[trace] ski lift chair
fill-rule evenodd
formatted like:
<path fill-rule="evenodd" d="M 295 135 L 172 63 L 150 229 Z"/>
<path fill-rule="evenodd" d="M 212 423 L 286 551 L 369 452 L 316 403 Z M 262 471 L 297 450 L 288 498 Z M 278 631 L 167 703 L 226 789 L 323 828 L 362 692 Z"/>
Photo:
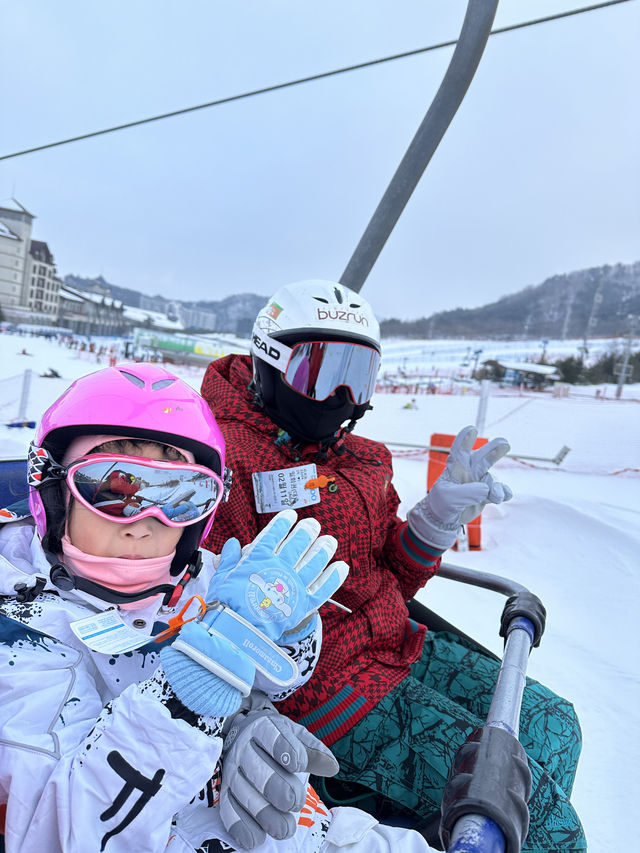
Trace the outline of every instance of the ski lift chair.
<path fill-rule="evenodd" d="M 0 508 L 6 507 L 26 498 L 28 494 L 27 489 L 27 460 L 24 458 L 8 458 L 6 459 L 0 459 Z"/>

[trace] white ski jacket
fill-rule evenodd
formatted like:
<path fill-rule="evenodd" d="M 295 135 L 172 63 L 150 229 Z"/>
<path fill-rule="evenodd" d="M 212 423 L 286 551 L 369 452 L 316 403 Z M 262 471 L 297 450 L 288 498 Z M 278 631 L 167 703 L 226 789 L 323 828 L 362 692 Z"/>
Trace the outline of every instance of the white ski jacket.
<path fill-rule="evenodd" d="M 144 853 L 233 850 L 217 810 L 222 719 L 185 714 L 166 681 L 153 640 L 132 652 L 114 655 L 92 651 L 73 633 L 70 623 L 107 609 L 107 604 L 86 594 L 56 591 L 48 579 L 49 566 L 31 523 L 20 521 L 0 528 L 0 669 L 0 803 L 7 803 L 5 841 L 7 853 L 98 853 Z M 369 853 L 399 849 L 424 853 L 431 849 L 417 833 L 378 826 L 372 817 L 353 809 L 327 810 L 310 789 L 295 837 L 286 841 L 267 840 L 258 853 L 300 851 L 365 850 Z M 124 622 L 149 638 L 169 616 L 153 604 L 145 609 L 120 612 Z M 204 551 L 201 575 L 188 583 L 175 612 L 194 594 L 204 595 L 215 567 L 214 555 Z M 318 634 L 294 647 L 303 683 L 312 673 L 320 638 Z M 16 596 L 15 584 L 34 585 L 37 576 L 47 580 L 44 589 L 33 601 L 20 602 Z"/>

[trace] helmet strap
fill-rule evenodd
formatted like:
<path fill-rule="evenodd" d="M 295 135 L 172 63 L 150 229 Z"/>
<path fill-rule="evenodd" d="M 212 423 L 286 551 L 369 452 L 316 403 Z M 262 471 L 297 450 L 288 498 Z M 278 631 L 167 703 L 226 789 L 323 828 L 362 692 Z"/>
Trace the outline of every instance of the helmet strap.
<path fill-rule="evenodd" d="M 348 434 L 352 432 L 355 427 L 357 423 L 358 418 L 352 418 L 346 426 L 342 427 L 340 431 L 339 430 L 339 435 L 341 439 Z"/>
<path fill-rule="evenodd" d="M 254 402 L 260 409 L 264 408 L 263 400 L 261 391 L 258 381 L 257 383 L 254 377 L 250 382 L 247 387 L 248 392 L 251 394 Z"/>
<path fill-rule="evenodd" d="M 29 446 L 28 455 L 27 478 L 29 487 L 36 488 L 46 481 L 53 480 L 63 480 L 66 476 L 67 472 L 67 468 L 56 461 L 47 449 L 37 445 L 32 441 Z"/>
<path fill-rule="evenodd" d="M 347 425 L 341 427 L 333 437 L 325 442 L 321 445 L 327 449 L 332 449 L 335 454 L 339 456 L 343 454 L 346 449 L 345 442 L 346 436 L 353 431 L 357 423 L 358 418 L 352 418 Z"/>
<path fill-rule="evenodd" d="M 163 607 L 174 607 L 180 598 L 185 587 L 188 582 L 199 575 L 202 567 L 202 554 L 198 548 L 193 554 L 182 576 L 173 589 L 171 594 L 166 593 L 163 602 Z"/>

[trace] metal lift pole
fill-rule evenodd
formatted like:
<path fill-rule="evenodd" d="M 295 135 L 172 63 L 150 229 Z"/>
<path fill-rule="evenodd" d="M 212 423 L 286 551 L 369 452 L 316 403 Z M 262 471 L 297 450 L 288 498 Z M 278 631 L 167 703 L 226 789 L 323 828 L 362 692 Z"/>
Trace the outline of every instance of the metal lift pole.
<path fill-rule="evenodd" d="M 470 84 L 483 53 L 492 25 L 499 0 L 469 0 L 460 35 L 449 66 L 433 101 L 381 200 L 340 279 L 341 283 L 356 291 L 360 291 L 365 281 L 425 169 L 462 101 Z"/>

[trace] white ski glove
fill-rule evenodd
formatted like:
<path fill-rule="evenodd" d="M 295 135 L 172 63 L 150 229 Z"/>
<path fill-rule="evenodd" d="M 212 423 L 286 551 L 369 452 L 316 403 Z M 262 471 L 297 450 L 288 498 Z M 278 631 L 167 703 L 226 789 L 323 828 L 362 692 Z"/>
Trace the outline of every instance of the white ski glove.
<path fill-rule="evenodd" d="M 488 502 L 497 504 L 512 498 L 513 494 L 509 487 L 494 479 L 488 472 L 492 465 L 508 453 L 510 446 L 505 438 L 497 438 L 474 451 L 473 446 L 477 436 L 477 429 L 471 425 L 460 430 L 451 447 L 445 469 L 426 496 L 407 513 L 408 525 L 413 534 L 426 544 L 445 550 L 451 547 L 458 537 L 461 526 L 477 517 Z"/>
<path fill-rule="evenodd" d="M 302 726 L 283 716 L 271 707 L 236 715 L 224 739 L 221 792 L 220 797 L 220 818 L 236 844 L 243 849 L 251 849 L 263 843 L 267 835 L 279 840 L 293 836 L 296 830 L 299 813 L 305 802 L 308 773 L 330 777 L 338 773 L 339 765 L 329 749 Z"/>

